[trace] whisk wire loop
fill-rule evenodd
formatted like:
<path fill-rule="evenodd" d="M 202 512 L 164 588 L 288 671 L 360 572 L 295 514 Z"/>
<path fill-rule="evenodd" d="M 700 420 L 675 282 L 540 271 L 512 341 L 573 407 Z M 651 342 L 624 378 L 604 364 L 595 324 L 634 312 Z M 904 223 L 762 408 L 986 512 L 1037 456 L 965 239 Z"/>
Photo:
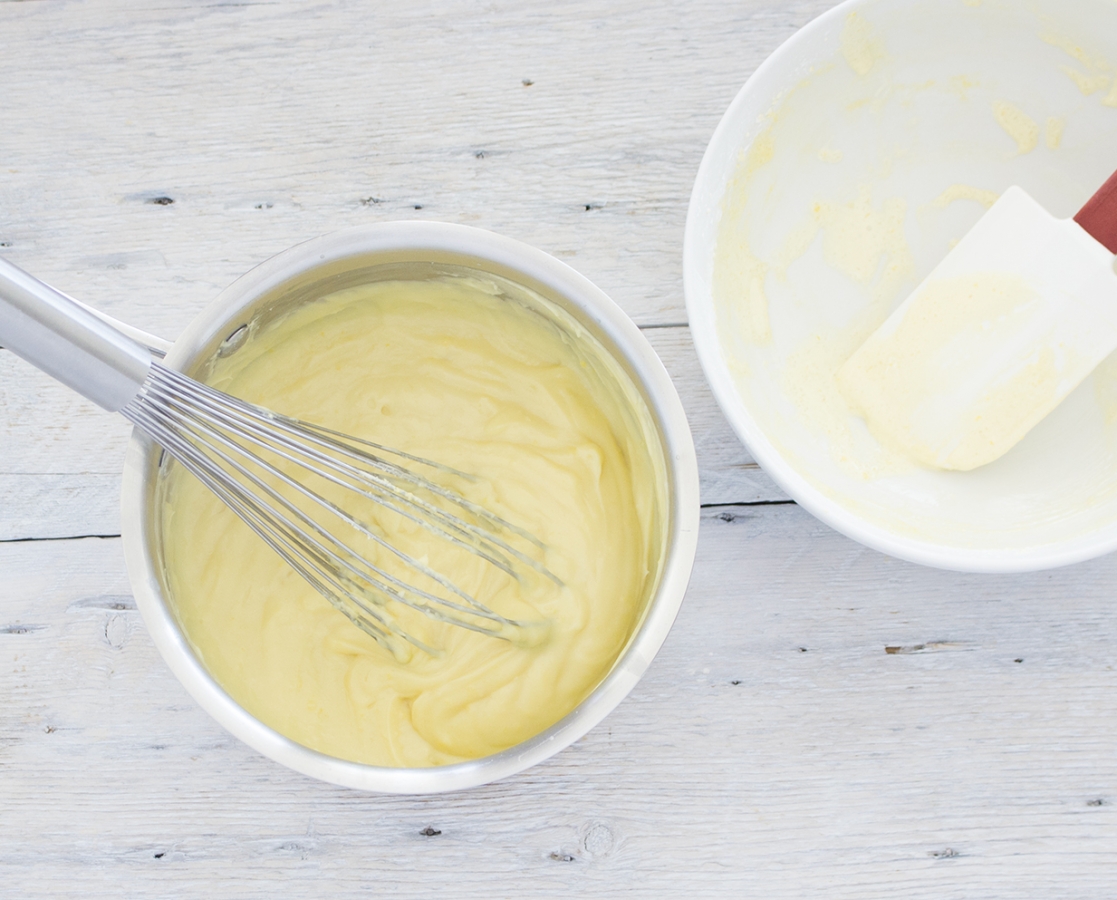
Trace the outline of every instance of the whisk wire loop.
<path fill-rule="evenodd" d="M 333 575 L 324 556 L 314 543 L 301 544 L 297 527 L 284 517 L 276 515 L 260 504 L 252 494 L 243 490 L 206 456 L 197 453 L 194 447 L 144 409 L 129 417 L 237 514 L 276 552 L 320 593 L 360 627 L 375 638 L 390 645 L 390 637 L 395 634 L 415 643 L 408 636 L 399 634 L 392 621 L 362 600 L 358 593 L 347 590 L 341 579 Z M 352 593 L 351 600 L 361 614 L 338 600 L 345 593 Z"/>
<path fill-rule="evenodd" d="M 226 429 L 235 428 L 238 436 L 327 480 L 357 492 L 447 540 L 462 545 L 515 578 L 520 578 L 515 560 L 554 579 L 542 564 L 500 538 L 494 529 L 510 532 L 542 547 L 538 539 L 456 493 L 350 444 L 360 444 L 394 453 L 383 447 L 271 412 L 216 392 L 170 369 L 173 391 L 158 385 L 154 388 L 163 401 L 185 415 L 210 415 L 211 424 Z M 483 520 L 490 528 L 481 527 L 451 514 L 392 482 L 394 477 L 434 495 Z M 436 469 L 459 474 L 454 470 L 409 454 L 397 454 Z M 342 462 L 327 451 L 336 452 L 366 468 Z"/>
<path fill-rule="evenodd" d="M 142 391 L 120 411 L 223 501 L 322 596 L 371 636 L 398 654 L 397 638 L 429 653 L 438 652 L 399 624 L 389 605 L 395 602 L 429 617 L 487 635 L 508 639 L 535 624 L 511 619 L 497 613 L 424 562 L 399 549 L 373 527 L 279 467 L 279 460 L 338 488 L 351 491 L 424 528 L 450 544 L 474 554 L 519 581 L 528 569 L 561 583 L 544 565 L 514 546 L 500 532 L 524 538 L 540 548 L 538 540 L 454 492 L 378 455 L 384 452 L 452 474 L 452 469 L 275 413 L 226 395 L 154 361 Z M 409 570 L 432 585 L 430 590 L 389 572 L 337 535 L 338 526 L 390 552 Z M 457 510 L 456 515 L 417 494 L 421 491 Z M 313 515 L 292 497 L 306 500 Z"/>

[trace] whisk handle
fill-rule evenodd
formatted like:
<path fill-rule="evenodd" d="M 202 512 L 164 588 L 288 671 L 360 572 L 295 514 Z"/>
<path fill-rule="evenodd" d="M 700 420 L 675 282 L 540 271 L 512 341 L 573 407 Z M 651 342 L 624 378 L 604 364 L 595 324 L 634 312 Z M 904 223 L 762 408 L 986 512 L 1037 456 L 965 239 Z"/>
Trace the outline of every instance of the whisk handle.
<path fill-rule="evenodd" d="M 107 410 L 118 411 L 139 392 L 151 367 L 152 357 L 147 349 L 124 335 L 72 300 L 0 257 L 0 344 L 69 387 L 77 391 Z"/>

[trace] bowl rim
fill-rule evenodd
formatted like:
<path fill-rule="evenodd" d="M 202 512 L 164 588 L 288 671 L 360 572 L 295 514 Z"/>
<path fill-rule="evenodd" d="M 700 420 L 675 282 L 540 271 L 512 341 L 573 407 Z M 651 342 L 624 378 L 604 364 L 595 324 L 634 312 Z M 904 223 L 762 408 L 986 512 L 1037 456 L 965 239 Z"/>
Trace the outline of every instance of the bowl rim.
<path fill-rule="evenodd" d="M 750 108 L 755 108 L 754 95 L 769 88 L 772 81 L 781 81 L 784 69 L 798 69 L 815 60 L 795 60 L 800 48 L 852 12 L 890 2 L 910 6 L 910 0 L 845 0 L 812 20 L 778 47 L 745 81 L 715 128 L 698 169 L 689 202 L 684 235 L 683 268 L 685 301 L 692 335 L 700 363 L 717 402 L 739 439 L 745 444 L 761 467 L 792 499 L 828 526 L 871 548 L 900 559 L 932 567 L 964 572 L 999 574 L 1044 570 L 1091 559 L 1117 548 L 1117 535 L 1107 538 L 1096 533 L 1022 548 L 975 548 L 955 547 L 899 533 L 865 518 L 830 497 L 800 473 L 764 434 L 737 390 L 722 351 L 713 300 L 700 273 L 705 271 L 710 248 L 699 240 L 700 222 L 708 214 L 713 187 L 718 187 L 718 209 L 726 185 L 717 166 L 726 149 L 742 151 L 748 145 L 738 142 L 728 146 Z M 769 92 L 760 95 L 763 100 L 777 95 Z M 757 118 L 767 110 L 756 107 Z"/>
<path fill-rule="evenodd" d="M 367 765 L 336 758 L 298 744 L 253 717 L 219 686 L 194 654 L 163 597 L 151 545 L 148 473 L 153 471 L 159 448 L 135 429 L 126 452 L 121 503 L 122 538 L 127 568 L 138 606 L 157 649 L 184 687 L 219 724 L 260 753 L 298 772 L 331 783 L 364 790 L 396 794 L 438 793 L 465 789 L 508 777 L 552 756 L 588 732 L 624 698 L 647 669 L 674 622 L 688 584 L 697 545 L 699 514 L 699 480 L 694 446 L 682 403 L 661 361 L 636 325 L 607 295 L 571 267 L 540 250 L 510 238 L 472 227 L 431 221 L 403 221 L 358 226 L 306 241 L 271 257 L 236 280 L 190 323 L 167 356 L 167 364 L 177 368 L 192 362 L 213 337 L 243 310 L 268 292 L 321 265 L 381 254 L 396 261 L 401 252 L 419 261 L 423 254 L 450 254 L 500 267 L 499 274 L 565 300 L 622 364 L 646 402 L 662 443 L 667 479 L 666 554 L 658 587 L 637 630 L 609 673 L 575 709 L 545 731 L 513 747 L 487 757 L 440 767 L 400 768 Z"/>

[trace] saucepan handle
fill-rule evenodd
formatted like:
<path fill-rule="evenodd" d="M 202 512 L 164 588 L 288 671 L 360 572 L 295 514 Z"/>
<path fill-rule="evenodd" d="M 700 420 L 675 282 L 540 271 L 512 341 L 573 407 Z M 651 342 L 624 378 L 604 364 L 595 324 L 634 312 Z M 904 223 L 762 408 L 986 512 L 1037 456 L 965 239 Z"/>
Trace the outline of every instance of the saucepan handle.
<path fill-rule="evenodd" d="M 96 308 L 92 307 L 64 292 L 57 292 L 110 326 L 148 349 L 152 356 L 162 360 L 171 350 L 173 342 L 144 331 L 129 324 L 121 321 Z"/>

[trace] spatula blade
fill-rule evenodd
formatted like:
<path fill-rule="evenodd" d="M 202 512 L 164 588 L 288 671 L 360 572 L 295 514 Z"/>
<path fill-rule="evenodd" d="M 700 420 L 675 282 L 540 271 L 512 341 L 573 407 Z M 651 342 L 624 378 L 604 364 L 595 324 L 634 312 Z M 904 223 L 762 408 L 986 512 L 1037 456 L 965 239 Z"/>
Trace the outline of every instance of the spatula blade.
<path fill-rule="evenodd" d="M 864 418 L 876 439 L 925 465 L 966 471 L 990 462 L 1009 450 L 1117 347 L 1117 278 L 1113 254 L 1074 221 L 1056 219 L 1019 187 L 1012 187 L 838 371 L 838 385 L 853 410 Z"/>

